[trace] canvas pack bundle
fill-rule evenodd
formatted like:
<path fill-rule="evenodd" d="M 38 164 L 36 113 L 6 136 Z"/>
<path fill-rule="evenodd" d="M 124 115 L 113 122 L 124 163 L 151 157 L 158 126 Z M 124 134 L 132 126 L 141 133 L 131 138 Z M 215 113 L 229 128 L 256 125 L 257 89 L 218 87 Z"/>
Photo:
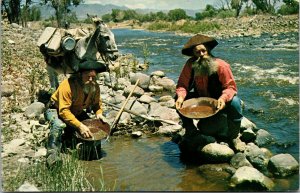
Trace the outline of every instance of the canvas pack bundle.
<path fill-rule="evenodd" d="M 39 47 L 44 47 L 44 51 L 46 51 L 48 55 L 55 56 L 63 56 L 65 52 L 63 51 L 65 51 L 62 47 L 62 42 L 68 37 L 70 37 L 77 41 L 79 39 L 83 37 L 88 34 L 88 32 L 84 30 L 80 29 L 73 29 L 67 30 L 59 28 L 50 27 L 46 27 L 42 34 L 41 35 L 37 43 L 38 48 Z"/>

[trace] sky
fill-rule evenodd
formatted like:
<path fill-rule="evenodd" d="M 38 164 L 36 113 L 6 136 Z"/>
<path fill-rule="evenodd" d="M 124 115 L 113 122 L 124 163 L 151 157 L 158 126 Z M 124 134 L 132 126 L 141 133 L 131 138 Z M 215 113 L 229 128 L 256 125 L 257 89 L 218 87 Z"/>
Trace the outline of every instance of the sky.
<path fill-rule="evenodd" d="M 112 4 L 120 6 L 125 6 L 132 9 L 139 9 L 137 8 L 146 9 L 151 9 L 168 10 L 177 9 L 175 8 L 188 9 L 195 10 L 204 9 L 207 4 L 215 5 L 213 4 L 219 0 L 84 0 L 85 5 L 86 4 L 92 4 L 94 3 L 106 5 L 104 4 Z"/>

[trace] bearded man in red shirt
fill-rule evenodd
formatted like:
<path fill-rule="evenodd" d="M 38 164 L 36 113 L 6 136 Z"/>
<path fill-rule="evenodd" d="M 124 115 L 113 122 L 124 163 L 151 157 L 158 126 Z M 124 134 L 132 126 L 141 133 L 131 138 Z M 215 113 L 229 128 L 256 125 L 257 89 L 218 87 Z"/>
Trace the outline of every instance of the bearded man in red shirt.
<path fill-rule="evenodd" d="M 223 113 L 227 114 L 228 131 L 226 132 L 225 137 L 229 140 L 235 139 L 238 135 L 240 130 L 241 120 L 243 118 L 241 106 L 241 101 L 237 96 L 237 87 L 229 64 L 223 60 L 215 57 L 211 53 L 212 49 L 218 45 L 218 42 L 213 38 L 198 34 L 190 39 L 184 46 L 182 50 L 182 54 L 190 56 L 183 68 L 178 80 L 176 91 L 175 105 L 177 110 L 181 108 L 184 101 L 191 98 L 206 97 L 215 98 L 218 102 L 217 109 L 219 109 L 219 113 Z M 194 130 L 201 130 L 201 119 L 199 123 L 200 129 L 195 126 L 192 119 L 185 117 L 179 113 L 182 120 L 183 128 L 185 128 L 187 133 Z M 221 137 L 224 137 L 224 132 L 222 131 L 214 135 Z"/>

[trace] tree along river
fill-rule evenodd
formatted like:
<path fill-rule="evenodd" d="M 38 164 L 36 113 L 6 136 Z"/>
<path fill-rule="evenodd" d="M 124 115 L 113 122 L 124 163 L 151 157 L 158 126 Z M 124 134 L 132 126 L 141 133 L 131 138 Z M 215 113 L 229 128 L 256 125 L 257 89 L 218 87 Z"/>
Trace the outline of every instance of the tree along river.
<path fill-rule="evenodd" d="M 213 55 L 227 61 L 231 66 L 238 88 L 238 94 L 245 103 L 244 116 L 256 124 L 258 128 L 267 130 L 275 139 L 276 143 L 267 147 L 274 154 L 289 153 L 299 161 L 299 67 L 299 60 L 298 33 L 288 33 L 275 35 L 263 34 L 259 37 L 238 37 L 227 39 L 217 39 L 219 44 L 213 51 Z M 218 178 L 218 176 L 201 175 L 197 170 L 197 165 L 182 159 L 177 144 L 173 143 L 170 137 L 144 137 L 137 139 L 122 137 L 113 137 L 107 142 L 102 145 L 103 156 L 100 160 L 86 162 L 90 172 L 90 177 L 96 187 L 101 187 L 99 179 L 101 174 L 100 164 L 103 170 L 105 185 L 116 191 L 229 191 L 228 185 L 229 179 Z M 143 73 L 149 74 L 154 71 L 161 70 L 165 72 L 167 76 L 176 82 L 183 66 L 188 57 L 181 54 L 181 49 L 191 36 L 182 36 L 172 33 L 160 33 L 141 30 L 115 29 L 113 30 L 121 54 L 133 53 L 142 64 L 143 60 L 143 46 L 147 45 L 150 55 L 147 59 L 150 63 L 149 69 Z M 274 191 L 298 190 L 299 186 L 299 175 L 294 175 L 286 178 L 274 179 L 275 185 Z"/>

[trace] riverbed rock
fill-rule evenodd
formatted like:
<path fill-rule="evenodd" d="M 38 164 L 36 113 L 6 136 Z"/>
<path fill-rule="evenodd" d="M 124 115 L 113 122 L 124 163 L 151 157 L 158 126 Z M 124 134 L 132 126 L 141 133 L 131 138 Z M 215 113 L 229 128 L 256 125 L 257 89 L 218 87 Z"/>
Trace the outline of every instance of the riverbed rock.
<path fill-rule="evenodd" d="M 248 128 L 246 130 L 242 131 L 240 139 L 243 141 L 248 143 L 249 142 L 255 141 L 253 140 L 256 138 L 256 134 L 252 129 Z"/>
<path fill-rule="evenodd" d="M 231 158 L 230 162 L 231 166 L 232 166 L 237 169 L 241 167 L 246 166 L 253 167 L 251 163 L 247 160 L 246 155 L 240 152 L 236 154 Z"/>
<path fill-rule="evenodd" d="M 45 108 L 45 104 L 44 104 L 40 102 L 35 102 L 31 104 L 26 108 L 26 109 L 24 113 L 24 115 L 28 118 L 36 118 L 40 117 L 40 114 L 42 114 Z"/>
<path fill-rule="evenodd" d="M 210 180 L 217 180 L 215 179 L 222 180 L 226 180 L 230 178 L 235 172 L 236 171 L 235 168 L 234 168 L 227 163 L 223 163 L 219 164 L 204 164 L 198 167 L 198 171 L 199 175 L 203 176 L 205 179 Z"/>
<path fill-rule="evenodd" d="M 167 108 L 169 107 L 161 106 L 160 104 L 153 102 L 151 103 L 150 104 L 150 109 L 148 113 L 150 116 L 159 118 L 163 119 L 170 120 L 177 122 L 179 122 L 180 118 L 178 114 L 175 109 Z"/>
<path fill-rule="evenodd" d="M 134 96 L 139 97 L 143 95 L 145 91 L 140 87 L 138 86 L 135 87 L 134 85 L 131 85 L 127 86 L 124 90 L 124 96 L 128 97 L 131 92 L 132 92 L 132 96 Z M 133 93 L 132 91 L 133 89 Z"/>
<path fill-rule="evenodd" d="M 138 100 L 139 102 L 149 104 L 152 102 L 156 102 L 158 101 L 154 98 L 144 93 Z"/>
<path fill-rule="evenodd" d="M 257 131 L 257 126 L 247 118 L 245 117 L 243 117 L 241 121 L 241 130 L 250 129 L 254 130 L 252 131 Z"/>
<path fill-rule="evenodd" d="M 134 85 L 139 78 L 139 81 L 138 86 L 142 88 L 143 89 L 148 89 L 148 87 L 150 83 L 150 76 L 143 73 L 138 72 L 136 73 L 131 73 L 129 74 L 130 78 L 131 85 L 132 84 Z"/>
<path fill-rule="evenodd" d="M 155 76 L 160 77 L 160 78 L 165 77 L 165 73 L 162 71 L 155 71 L 151 73 L 151 76 Z"/>
<path fill-rule="evenodd" d="M 264 151 L 262 150 L 257 146 L 253 143 L 248 143 L 246 147 L 245 152 L 244 152 L 247 158 L 254 167 L 260 170 L 266 171 L 267 169 L 268 162 L 269 160 L 267 156 L 266 156 Z"/>
<path fill-rule="evenodd" d="M 270 133 L 263 129 L 259 129 L 256 134 L 255 144 L 260 147 L 262 147 L 272 143 L 273 141 L 274 143 L 274 139 L 273 137 Z"/>
<path fill-rule="evenodd" d="M 226 145 L 222 145 L 217 143 L 211 143 L 206 145 L 199 151 L 201 151 L 201 155 L 207 160 L 210 162 L 217 163 L 221 163 L 228 162 L 234 155 L 234 151 Z"/>
<path fill-rule="evenodd" d="M 233 188 L 237 188 L 233 190 L 239 190 L 239 188 L 242 190 L 246 190 L 243 188 L 244 184 L 248 191 L 252 191 L 248 189 L 250 187 L 254 188 L 256 191 L 259 190 L 266 190 L 271 191 L 274 186 L 274 182 L 269 178 L 264 175 L 259 171 L 256 169 L 252 167 L 247 166 L 243 166 L 243 167 L 238 168 L 233 176 L 232 175 L 230 182 L 230 186 Z"/>
<path fill-rule="evenodd" d="M 298 173 L 299 169 L 299 164 L 294 157 L 289 154 L 278 154 L 270 158 L 270 160 L 268 164 L 268 168 L 269 168 L 271 172 L 273 172 L 276 176 L 285 177 L 295 173 Z"/>
<path fill-rule="evenodd" d="M 148 88 L 150 91 L 155 92 L 162 92 L 164 90 L 163 86 L 154 85 L 150 85 Z"/>
<path fill-rule="evenodd" d="M 157 132 L 157 133 L 167 135 L 171 135 L 171 134 L 179 132 L 182 128 L 182 126 L 178 124 L 176 125 L 166 125 L 166 126 L 164 125 L 160 126 L 158 131 Z"/>

